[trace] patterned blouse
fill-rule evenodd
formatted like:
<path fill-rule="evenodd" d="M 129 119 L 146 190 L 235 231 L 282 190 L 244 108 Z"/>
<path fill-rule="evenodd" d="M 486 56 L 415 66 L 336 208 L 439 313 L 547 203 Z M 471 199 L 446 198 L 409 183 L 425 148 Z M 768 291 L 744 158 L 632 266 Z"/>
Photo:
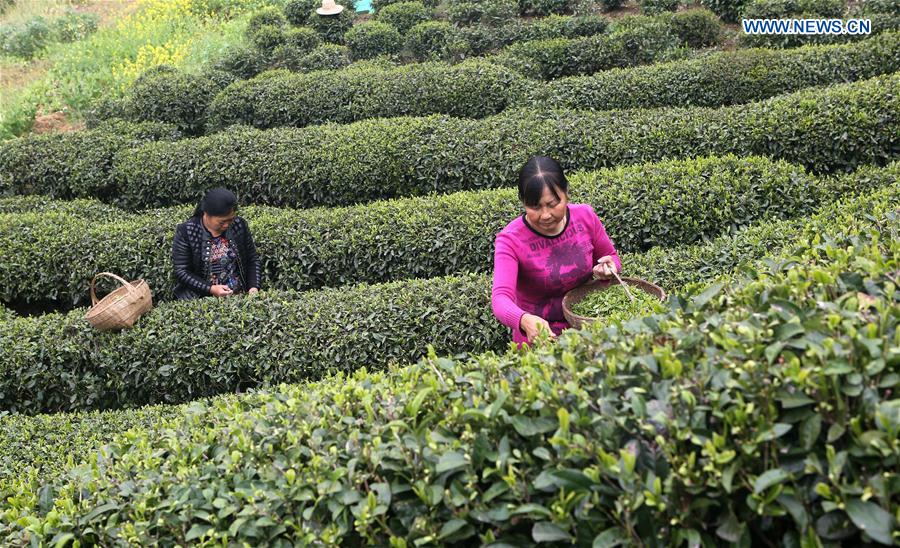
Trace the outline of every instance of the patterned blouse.
<path fill-rule="evenodd" d="M 209 269 L 210 277 L 209 281 L 214 285 L 226 285 L 233 291 L 238 292 L 243 290 L 239 274 L 237 260 L 237 253 L 231 245 L 228 239 L 223 236 L 212 237 L 209 259 Z"/>

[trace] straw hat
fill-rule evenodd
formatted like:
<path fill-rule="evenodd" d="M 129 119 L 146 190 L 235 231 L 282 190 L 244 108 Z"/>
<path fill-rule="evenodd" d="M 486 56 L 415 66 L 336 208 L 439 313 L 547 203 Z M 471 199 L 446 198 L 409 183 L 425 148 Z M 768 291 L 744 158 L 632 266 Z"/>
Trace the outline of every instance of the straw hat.
<path fill-rule="evenodd" d="M 335 0 L 322 0 L 322 7 L 316 9 L 316 13 L 320 15 L 337 15 L 343 11 L 344 7 L 335 3 Z"/>

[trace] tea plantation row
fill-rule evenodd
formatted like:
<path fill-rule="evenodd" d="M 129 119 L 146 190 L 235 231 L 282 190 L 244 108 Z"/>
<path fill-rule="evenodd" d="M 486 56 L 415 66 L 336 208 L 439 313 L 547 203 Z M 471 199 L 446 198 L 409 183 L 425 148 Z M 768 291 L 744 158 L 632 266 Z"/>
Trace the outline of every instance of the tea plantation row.
<path fill-rule="evenodd" d="M 350 371 L 373 364 L 410 363 L 422 354 L 430 341 L 440 355 L 503 349 L 508 343 L 508 331 L 493 318 L 489 303 L 490 275 L 471 274 L 457 277 L 416 280 L 306 292 L 270 292 L 256 297 L 163 303 L 132 329 L 119 333 L 100 333 L 89 327 L 82 317 L 84 310 L 2 322 L 0 345 L 10 350 L 0 357 L 0 400 L 4 409 L 25 413 L 131 406 L 154 402 L 178 402 L 265 384 L 317 378 L 330 371 Z M 678 248 L 622 258 L 627 272 L 658 282 L 671 291 L 708 273 L 715 275 L 775 250 L 779 242 L 814 239 L 813 234 L 827 232 L 828 222 L 838 226 L 870 214 L 894 210 L 900 186 L 895 183 L 879 192 L 829 207 L 813 221 L 791 223 L 779 221 L 776 229 L 749 229 L 688 250 Z"/>
<path fill-rule="evenodd" d="M 625 18 L 611 25 L 609 33 L 587 38 L 529 42 L 521 44 L 513 51 L 474 63 L 484 68 L 479 72 L 503 70 L 503 63 L 529 74 L 544 72 L 549 74 L 590 73 L 603 68 L 641 64 L 652 60 L 683 56 L 687 50 L 678 49 L 682 39 L 706 44 L 709 40 L 698 37 L 709 25 L 693 28 L 684 24 L 692 17 L 670 18 Z M 262 71 L 261 63 L 235 51 L 233 60 L 198 74 L 186 74 L 166 65 L 150 69 L 140 76 L 123 99 L 102 99 L 93 106 L 88 122 L 116 117 L 138 120 L 171 121 L 187 134 L 196 135 L 214 131 L 229 119 L 206 120 L 215 117 L 222 106 L 210 104 L 223 88 L 236 80 L 241 80 Z M 315 47 L 322 41 L 313 29 L 303 28 L 276 31 L 273 25 L 263 25 L 259 32 L 266 29 L 284 34 L 257 54 L 271 67 L 303 72 L 322 69 L 335 69 L 308 78 L 323 77 L 331 73 L 356 75 L 368 81 L 375 97 L 393 88 L 394 92 L 380 102 L 387 104 L 398 95 L 397 85 L 376 91 L 375 86 L 383 87 L 380 75 L 382 68 L 396 66 L 396 61 L 382 56 L 373 61 L 350 63 L 350 55 L 343 46 L 328 44 Z M 482 95 L 475 89 L 490 88 L 490 81 L 482 85 L 470 79 L 460 79 L 454 98 L 461 103 L 457 106 L 435 104 L 423 111 L 428 113 L 441 112 L 452 114 L 478 113 Z M 561 32 L 592 34 L 607 30 L 606 18 L 553 18 L 554 23 L 540 21 L 530 24 L 527 28 L 553 30 L 549 35 Z M 451 78 L 455 73 L 449 63 L 438 63 L 433 66 L 408 65 L 403 80 L 407 82 L 418 75 L 423 84 L 441 76 Z M 316 104 L 330 112 L 340 105 L 341 96 L 332 97 L 337 88 L 326 88 L 325 97 L 331 97 L 332 103 L 323 103 L 323 97 L 315 97 Z M 392 28 L 377 21 L 356 26 L 350 34 L 363 36 L 370 25 Z M 502 105 L 508 92 L 496 88 L 497 101 Z M 440 96 L 433 93 L 421 103 L 427 105 Z M 523 86 L 526 81 L 521 72 L 513 72 L 516 78 Z M 275 73 L 269 71 L 259 79 L 273 77 Z M 714 26 L 707 32 L 718 32 L 720 28 Z M 474 100 L 476 105 L 465 107 L 469 100 Z M 254 38 L 255 26 L 247 32 Z"/>
<path fill-rule="evenodd" d="M 803 247 L 799 264 L 775 267 L 720 283 L 688 300 L 676 300 L 668 313 L 613 329 L 568 332 L 560 342 L 527 354 L 483 355 L 461 360 L 428 357 L 416 366 L 388 373 L 359 372 L 311 385 L 285 386 L 272 393 L 193 404 L 171 431 L 140 430 L 113 443 L 99 462 L 48 482 L 13 486 L 0 517 L 7 543 L 55 542 L 185 544 L 195 542 L 289 545 L 296 542 L 395 545 L 466 542 L 524 545 L 547 542 L 605 545 L 624 540 L 681 544 L 841 542 L 894 544 L 897 533 L 897 400 L 891 396 L 900 381 L 900 300 L 895 275 L 900 267 L 900 220 L 894 210 L 899 186 L 874 214 L 882 235 L 872 229 L 872 221 L 844 214 L 845 226 L 821 225 L 796 242 Z"/>
<path fill-rule="evenodd" d="M 302 127 L 326 122 L 345 123 L 371 118 L 444 114 L 460 117 L 482 118 L 515 106 L 556 107 L 599 110 L 669 106 L 720 106 L 750 102 L 812 86 L 859 80 L 900 71 L 900 33 L 895 32 L 850 45 L 806 47 L 788 51 L 744 50 L 717 53 L 708 57 L 602 72 L 594 76 L 561 79 L 544 84 L 527 80 L 518 73 L 483 61 L 458 64 L 424 63 L 386 70 L 376 69 L 341 70 L 312 74 L 269 74 L 230 85 L 211 101 L 207 130 L 219 131 L 235 123 L 264 129 L 281 126 Z M 156 120 L 184 125 L 198 122 L 172 114 L 170 104 L 184 104 L 160 80 L 137 83 L 131 102 L 132 117 L 138 120 Z M 144 91 L 152 86 L 165 89 L 167 94 Z M 156 78 L 163 80 L 175 77 L 163 75 Z"/>
<path fill-rule="evenodd" d="M 300 210 L 253 206 L 239 210 L 249 221 L 264 267 L 264 289 L 308 289 L 362 282 L 374 283 L 468 272 L 487 272 L 492 268 L 493 237 L 522 210 L 514 188 L 378 202 L 345 208 Z M 575 202 L 592 204 L 620 252 L 636 252 L 693 243 L 759 220 L 800 216 L 846 195 L 874 190 L 900 177 L 900 163 L 866 176 L 859 174 L 818 179 L 804 173 L 802 168 L 761 158 L 727 156 L 669 161 L 572 175 L 571 197 Z M 189 206 L 131 215 L 96 201 L 63 202 L 45 198 L 17 197 L 0 199 L 0 298 L 4 301 L 38 301 L 48 299 L 81 305 L 89 304 L 87 288 L 91 277 L 98 271 L 114 271 L 128 279 L 146 279 L 157 301 L 172 299 L 171 247 L 175 226 L 192 214 Z"/>
<path fill-rule="evenodd" d="M 41 194 L 60 198 L 95 197 L 136 209 L 194 202 L 207 189 L 218 185 L 234 189 L 245 203 L 301 207 L 346 205 L 387 198 L 509 186 L 526 160 L 535 153 L 558 157 L 568 171 L 714 154 L 767 155 L 800 164 L 819 174 L 850 169 L 868 163 L 886 163 L 896 158 L 900 147 L 897 137 L 900 74 L 851 83 L 806 90 L 750 104 L 713 109 L 699 107 L 601 112 L 518 109 L 480 120 L 463 120 L 439 116 L 372 120 L 342 126 L 330 125 L 262 131 L 239 127 L 211 136 L 171 143 L 155 142 L 132 148 L 117 137 L 98 130 L 71 135 L 42 136 L 13 142 L 0 147 L 0 193 Z"/>

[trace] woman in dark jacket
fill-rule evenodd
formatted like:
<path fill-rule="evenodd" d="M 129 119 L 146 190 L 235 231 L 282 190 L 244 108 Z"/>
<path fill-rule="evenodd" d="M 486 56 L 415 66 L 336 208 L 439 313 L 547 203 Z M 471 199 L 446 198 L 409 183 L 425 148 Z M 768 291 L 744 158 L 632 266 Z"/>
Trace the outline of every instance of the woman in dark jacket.
<path fill-rule="evenodd" d="M 177 299 L 182 300 L 206 296 L 222 297 L 241 292 L 252 294 L 258 292 L 261 282 L 261 264 L 247 221 L 236 216 L 237 198 L 232 192 L 222 187 L 208 191 L 196 208 L 192 217 L 176 227 L 172 256 L 177 283 L 173 291 Z"/>

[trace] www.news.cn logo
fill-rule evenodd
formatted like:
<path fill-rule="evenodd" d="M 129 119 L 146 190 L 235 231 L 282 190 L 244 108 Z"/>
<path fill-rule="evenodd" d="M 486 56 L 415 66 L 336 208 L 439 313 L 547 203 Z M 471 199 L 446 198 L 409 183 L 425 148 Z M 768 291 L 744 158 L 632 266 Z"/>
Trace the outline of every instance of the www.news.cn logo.
<path fill-rule="evenodd" d="M 867 19 L 850 19 L 846 21 L 839 19 L 742 19 L 742 26 L 745 34 L 800 34 L 804 35 L 825 34 L 847 34 L 858 35 L 871 33 L 871 21 Z"/>

